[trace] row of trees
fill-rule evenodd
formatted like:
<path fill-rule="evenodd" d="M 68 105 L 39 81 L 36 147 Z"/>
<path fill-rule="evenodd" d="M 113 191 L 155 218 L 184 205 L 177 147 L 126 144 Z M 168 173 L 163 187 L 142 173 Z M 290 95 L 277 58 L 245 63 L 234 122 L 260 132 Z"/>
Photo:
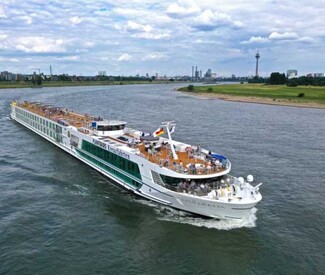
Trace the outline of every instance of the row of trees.
<path fill-rule="evenodd" d="M 286 84 L 286 85 L 291 87 L 295 87 L 299 85 L 323 86 L 325 86 L 325 78 L 323 77 L 311 77 L 303 76 L 291 79 L 286 78 L 285 74 L 283 73 L 276 72 L 272 72 L 269 78 L 255 77 L 251 80 L 250 79 L 249 83 L 264 83 L 270 85 L 282 85 Z"/>
<path fill-rule="evenodd" d="M 301 76 L 301 77 L 288 80 L 287 83 L 288 86 L 308 85 L 315 86 L 325 86 L 325 78 L 323 77 L 313 77 Z"/>

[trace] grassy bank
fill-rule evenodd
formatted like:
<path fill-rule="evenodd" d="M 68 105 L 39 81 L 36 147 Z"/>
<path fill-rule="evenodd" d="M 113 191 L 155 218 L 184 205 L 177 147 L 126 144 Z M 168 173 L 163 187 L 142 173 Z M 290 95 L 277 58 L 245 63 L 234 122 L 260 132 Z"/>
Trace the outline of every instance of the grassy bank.
<path fill-rule="evenodd" d="M 187 87 L 180 88 L 179 90 L 189 92 L 196 94 L 209 94 L 218 96 L 225 95 L 236 97 L 241 97 L 267 99 L 271 99 L 275 101 L 279 100 L 294 103 L 315 103 L 325 105 L 325 87 L 312 86 L 308 86 L 288 87 L 284 85 L 275 85 L 253 84 L 231 84 L 227 85 L 222 85 L 200 86 L 195 86 L 191 92 Z"/>
<path fill-rule="evenodd" d="M 116 85 L 121 85 L 142 84 L 159 84 L 174 83 L 174 82 L 165 80 L 167 81 L 151 81 L 153 82 L 145 81 L 91 81 L 44 81 L 40 86 L 32 84 L 31 82 L 0 82 L 0 89 L 21 88 L 29 88 L 50 87 L 55 87 L 76 86 L 95 86 Z"/>

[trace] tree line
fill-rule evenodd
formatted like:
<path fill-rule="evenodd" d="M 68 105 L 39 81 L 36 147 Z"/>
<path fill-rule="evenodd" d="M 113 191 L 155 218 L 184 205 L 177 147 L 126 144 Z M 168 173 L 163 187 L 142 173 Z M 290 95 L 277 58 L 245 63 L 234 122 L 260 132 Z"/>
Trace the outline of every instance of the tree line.
<path fill-rule="evenodd" d="M 269 78 L 255 77 L 247 82 L 252 83 L 264 83 L 270 85 L 286 85 L 290 87 L 295 87 L 299 85 L 323 86 L 325 86 L 325 77 L 319 77 L 303 76 L 295 78 L 288 79 L 285 75 L 284 73 L 274 72 L 272 72 Z"/>

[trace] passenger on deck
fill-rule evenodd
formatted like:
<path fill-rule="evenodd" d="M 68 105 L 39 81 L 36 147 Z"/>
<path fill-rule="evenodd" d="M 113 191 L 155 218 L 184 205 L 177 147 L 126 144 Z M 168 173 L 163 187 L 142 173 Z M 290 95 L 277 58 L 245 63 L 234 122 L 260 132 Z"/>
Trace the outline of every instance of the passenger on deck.
<path fill-rule="evenodd" d="M 169 158 L 167 157 L 164 161 L 164 166 L 167 167 L 169 166 Z"/>
<path fill-rule="evenodd" d="M 183 172 L 183 168 L 184 169 L 182 161 L 180 161 L 178 166 L 178 170 L 181 172 Z"/>
<path fill-rule="evenodd" d="M 218 168 L 221 164 L 220 162 L 219 159 L 216 159 L 215 162 L 215 164 Z"/>
<path fill-rule="evenodd" d="M 189 147 L 188 146 L 187 151 L 188 158 L 193 158 L 193 154 L 194 150 L 193 147 Z"/>
<path fill-rule="evenodd" d="M 197 186 L 194 180 L 192 180 L 190 185 L 189 188 L 190 191 L 194 192 L 194 191 L 197 187 Z"/>
<path fill-rule="evenodd" d="M 177 190 L 178 192 L 182 192 L 183 190 L 183 181 L 179 182 L 177 186 Z"/>
<path fill-rule="evenodd" d="M 201 153 L 201 148 L 199 144 L 196 149 L 197 156 L 198 155 L 202 154 Z"/>
<path fill-rule="evenodd" d="M 206 174 L 209 174 L 211 171 L 211 166 L 209 161 L 206 167 Z"/>
<path fill-rule="evenodd" d="M 201 183 L 200 188 L 202 193 L 205 193 L 203 194 L 207 193 L 207 187 L 206 183 Z"/>
<path fill-rule="evenodd" d="M 189 168 L 192 174 L 196 174 L 196 168 L 194 164 L 190 164 Z"/>
<path fill-rule="evenodd" d="M 183 183 L 183 191 L 188 191 L 189 185 L 188 181 L 184 180 Z"/>

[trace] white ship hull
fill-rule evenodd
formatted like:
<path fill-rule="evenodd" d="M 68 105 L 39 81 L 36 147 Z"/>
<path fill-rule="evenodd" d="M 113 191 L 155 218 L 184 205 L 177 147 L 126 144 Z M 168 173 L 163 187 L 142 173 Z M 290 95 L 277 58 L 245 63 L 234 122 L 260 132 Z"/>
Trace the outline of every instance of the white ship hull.
<path fill-rule="evenodd" d="M 151 162 L 131 149 L 127 149 L 115 142 L 109 142 L 105 143 L 93 135 L 81 131 L 77 127 L 70 125 L 63 125 L 20 106 L 12 103 L 11 110 L 11 115 L 12 119 L 39 135 L 45 139 L 81 161 L 87 164 L 122 187 L 142 197 L 177 209 L 208 217 L 220 219 L 241 219 L 249 215 L 251 210 L 262 198 L 261 194 L 255 189 L 247 183 L 234 183 L 231 191 L 225 188 L 217 190 L 222 195 L 217 198 L 215 196 L 199 195 L 194 192 L 176 191 L 172 190 L 166 183 L 162 182 L 162 177 L 177 177 L 185 179 L 199 180 L 203 178 L 209 179 L 215 175 L 188 175 L 180 174 L 165 167 Z M 89 150 L 94 148 L 102 151 L 106 150 L 111 158 L 117 158 L 132 166 L 130 171 L 126 171 L 107 161 L 97 155 L 92 154 Z M 230 164 L 229 168 L 217 174 L 218 178 L 228 174 L 230 170 Z M 236 197 L 232 194 L 236 192 Z M 86 151 L 85 148 L 91 148 Z"/>

